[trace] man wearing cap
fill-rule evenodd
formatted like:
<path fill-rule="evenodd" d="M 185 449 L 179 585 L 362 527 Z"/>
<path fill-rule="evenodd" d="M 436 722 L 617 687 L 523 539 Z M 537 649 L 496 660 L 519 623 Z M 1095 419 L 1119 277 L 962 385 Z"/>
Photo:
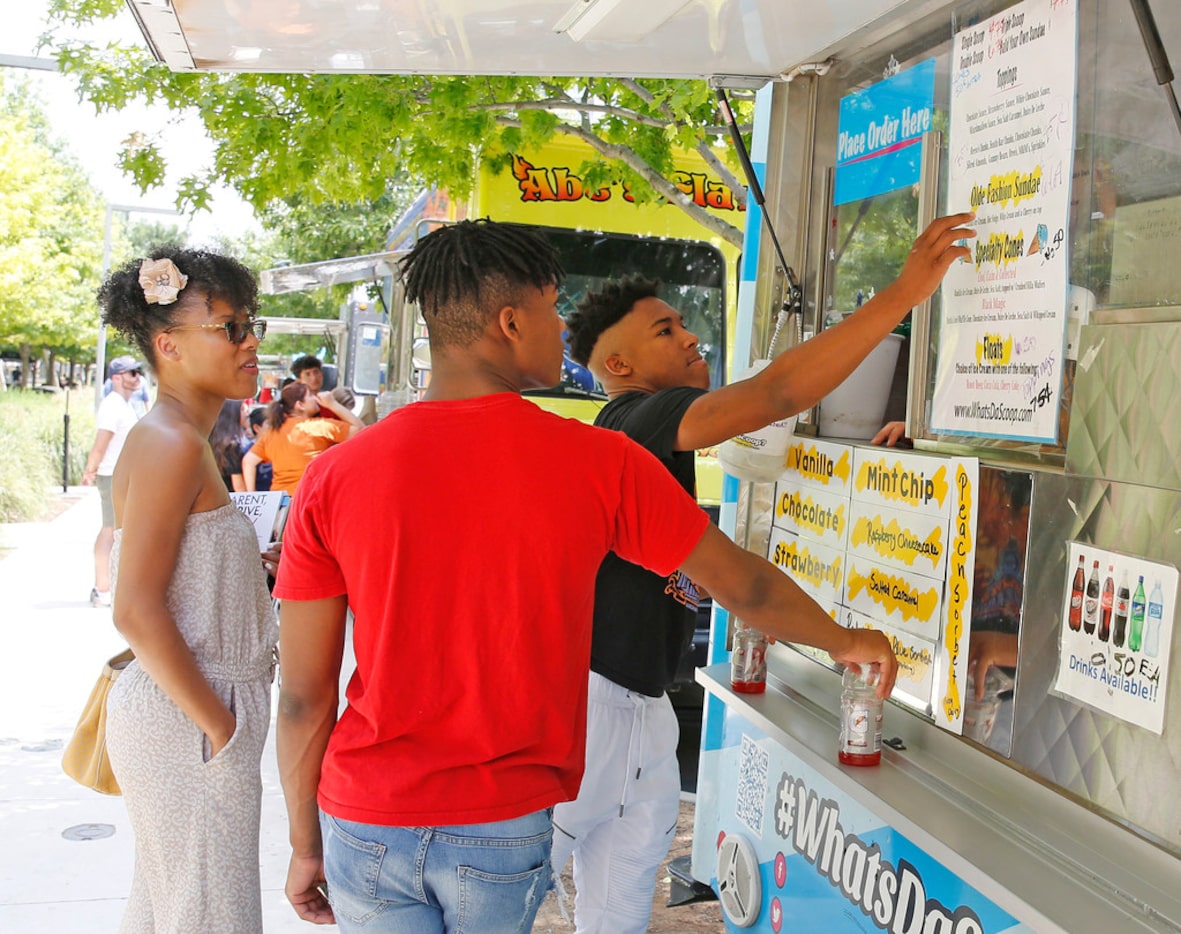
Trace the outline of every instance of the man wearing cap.
<path fill-rule="evenodd" d="M 143 376 L 142 365 L 131 356 L 120 356 L 112 360 L 109 369 L 112 391 L 102 399 L 96 415 L 96 438 L 88 456 L 82 480 L 84 485 L 94 484 L 98 487 L 102 509 L 102 526 L 94 544 L 95 581 L 89 601 L 94 607 L 110 606 L 110 577 L 109 560 L 114 538 L 115 519 L 111 494 L 111 477 L 128 433 L 142 414 L 131 402 L 132 397 L 140 388 Z"/>

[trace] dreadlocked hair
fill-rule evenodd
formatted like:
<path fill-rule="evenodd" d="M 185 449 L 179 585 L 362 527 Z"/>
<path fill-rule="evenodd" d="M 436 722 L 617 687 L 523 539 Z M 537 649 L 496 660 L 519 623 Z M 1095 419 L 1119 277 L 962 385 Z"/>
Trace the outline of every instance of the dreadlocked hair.
<path fill-rule="evenodd" d="M 553 246 L 544 237 L 522 226 L 494 222 L 486 218 L 463 221 L 436 229 L 422 239 L 400 265 L 407 299 L 421 308 L 433 345 L 467 346 L 479 339 L 492 317 L 504 306 L 517 303 L 525 286 L 539 289 L 560 284 L 565 275 Z"/>
<path fill-rule="evenodd" d="M 133 259 L 111 273 L 99 289 L 97 295 L 103 321 L 131 339 L 147 361 L 155 363 L 153 340 L 157 333 L 175 324 L 187 311 L 199 305 L 211 309 L 213 300 L 223 300 L 235 310 L 242 309 L 254 316 L 259 308 L 257 284 L 254 274 L 236 258 L 203 250 L 182 248 L 173 243 L 152 247 L 145 257 Z M 170 259 L 181 273 L 189 277 L 176 302 L 166 305 L 148 303 L 139 280 L 139 272 L 144 260 Z"/>
<path fill-rule="evenodd" d="M 583 366 L 587 366 L 598 340 L 602 333 L 623 319 L 634 307 L 636 303 L 645 298 L 657 297 L 661 282 L 633 274 L 606 285 L 600 291 L 588 293 L 576 306 L 576 310 L 566 318 L 568 342 L 572 359 Z"/>

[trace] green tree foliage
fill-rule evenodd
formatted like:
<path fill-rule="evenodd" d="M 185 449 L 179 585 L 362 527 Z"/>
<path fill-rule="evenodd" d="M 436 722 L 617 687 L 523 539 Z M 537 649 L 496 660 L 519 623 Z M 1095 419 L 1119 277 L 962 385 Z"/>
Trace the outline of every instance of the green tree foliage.
<path fill-rule="evenodd" d="M 0 240 L 0 347 L 21 349 L 23 358 L 45 350 L 69 359 L 93 359 L 97 318 L 94 294 L 101 270 L 104 210 L 101 198 L 77 164 L 50 135 L 42 107 L 24 83 L 6 83 L 0 75 Z"/>
<path fill-rule="evenodd" d="M 81 95 L 101 110 L 118 109 L 135 99 L 163 104 L 175 111 L 194 109 L 215 143 L 214 163 L 203 177 L 187 178 L 178 195 L 178 207 L 201 207 L 214 178 L 230 183 L 258 210 L 294 195 L 304 204 L 377 202 L 389 193 L 388 181 L 408 175 L 445 187 L 460 198 L 470 193 L 480 159 L 504 167 L 510 152 L 545 142 L 557 133 L 578 137 L 608 160 L 605 167 L 582 166 L 579 171 L 591 183 L 627 182 L 638 199 L 662 198 L 678 205 L 711 231 L 738 245 L 742 231 L 696 206 L 668 180 L 675 149 L 698 150 L 741 199 L 745 189 L 710 148 L 724 141 L 711 91 L 704 82 L 656 79 L 427 76 L 172 73 L 139 50 L 64 40 L 55 46 L 62 70 L 76 79 Z M 166 149 L 156 127 L 129 138 L 122 164 L 145 190 L 163 179 Z M 53 0 L 52 11 L 58 22 L 80 24 L 114 15 L 122 6 L 121 0 Z M 740 115 L 750 105 L 738 103 Z"/>
<path fill-rule="evenodd" d="M 846 314 L 858 307 L 857 294 L 864 300 L 893 281 L 900 273 L 917 233 L 918 200 L 916 191 L 910 186 L 876 196 L 842 205 L 837 210 L 838 222 L 833 247 L 835 309 Z"/>

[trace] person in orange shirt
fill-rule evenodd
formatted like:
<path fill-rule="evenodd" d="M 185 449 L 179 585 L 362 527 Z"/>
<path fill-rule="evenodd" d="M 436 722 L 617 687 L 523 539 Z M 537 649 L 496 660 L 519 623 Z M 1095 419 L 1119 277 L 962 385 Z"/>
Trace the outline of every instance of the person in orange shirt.
<path fill-rule="evenodd" d="M 332 446 L 346 440 L 364 426 L 361 420 L 350 410 L 336 401 L 331 392 L 314 393 L 305 383 L 294 382 L 284 388 L 277 399 L 268 405 L 267 428 L 243 458 L 242 468 L 247 491 L 254 491 L 258 464 L 269 461 L 273 468 L 272 490 L 282 490 L 293 495 L 307 467 L 315 457 Z M 333 412 L 335 419 L 316 418 L 322 408 Z"/>

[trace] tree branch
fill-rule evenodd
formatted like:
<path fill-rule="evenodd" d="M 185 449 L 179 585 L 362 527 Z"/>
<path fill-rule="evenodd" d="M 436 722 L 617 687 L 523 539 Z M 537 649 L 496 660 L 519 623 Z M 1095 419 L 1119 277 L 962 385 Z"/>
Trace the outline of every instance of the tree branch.
<path fill-rule="evenodd" d="M 707 164 L 731 190 L 738 204 L 745 208 L 747 197 L 746 185 L 733 174 L 712 149 L 706 139 L 699 135 L 694 148 Z M 683 128 L 688 125 L 678 118 L 666 100 L 658 103 L 654 94 L 634 79 L 624 78 L 619 80 L 622 85 L 650 105 L 655 105 L 671 124 L 679 128 Z"/>
<path fill-rule="evenodd" d="M 611 105 L 582 103 L 569 98 L 551 99 L 536 101 L 498 102 L 477 105 L 477 109 L 491 111 L 545 110 L 543 111 L 568 110 L 584 113 L 597 113 L 619 117 L 635 123 L 664 130 L 668 125 L 666 121 L 644 115 L 637 112 Z"/>

